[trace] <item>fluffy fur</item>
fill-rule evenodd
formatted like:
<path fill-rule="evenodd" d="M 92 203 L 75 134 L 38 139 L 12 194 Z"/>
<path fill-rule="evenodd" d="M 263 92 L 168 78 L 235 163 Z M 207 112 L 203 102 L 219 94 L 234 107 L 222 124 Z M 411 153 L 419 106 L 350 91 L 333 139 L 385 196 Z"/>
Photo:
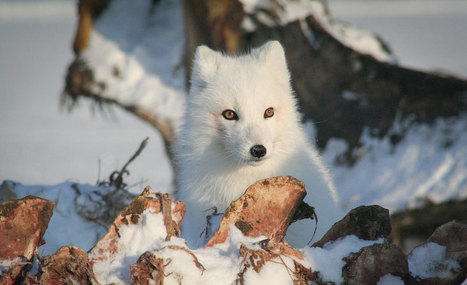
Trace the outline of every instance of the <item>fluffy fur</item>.
<path fill-rule="evenodd" d="M 250 185 L 261 179 L 283 175 L 291 175 L 305 182 L 308 193 L 304 201 L 315 207 L 319 222 L 315 240 L 321 237 L 340 216 L 336 192 L 327 170 L 324 166 L 316 150 L 310 145 L 302 128 L 295 98 L 291 89 L 290 78 L 283 49 L 279 42 L 271 41 L 245 55 L 237 57 L 226 56 L 201 45 L 196 51 L 191 81 L 191 87 L 184 121 L 175 146 L 175 153 L 178 164 L 177 191 L 177 198 L 186 203 L 187 214 L 183 222 L 183 236 L 192 247 L 200 246 L 199 237 L 206 224 L 206 210 L 215 207 L 222 213 L 231 202 L 239 198 Z M 295 247 L 303 247 L 310 239 L 314 229 L 314 223 L 309 220 L 293 224 L 289 230 L 286 239 Z M 255 145 L 263 145 L 267 150 L 265 155 L 259 158 L 253 156 L 250 150 Z M 221 114 L 228 109 L 232 110 L 238 115 L 238 120 L 228 120 Z M 264 112 L 270 107 L 274 107 L 274 116 L 265 119 Z"/>

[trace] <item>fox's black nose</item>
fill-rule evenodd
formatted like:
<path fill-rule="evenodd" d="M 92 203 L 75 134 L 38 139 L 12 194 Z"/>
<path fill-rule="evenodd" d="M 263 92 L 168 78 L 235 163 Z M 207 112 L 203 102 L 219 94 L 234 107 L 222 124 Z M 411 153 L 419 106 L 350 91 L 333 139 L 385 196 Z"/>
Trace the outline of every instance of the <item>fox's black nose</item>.
<path fill-rule="evenodd" d="M 266 148 L 262 145 L 254 145 L 250 150 L 250 152 L 253 157 L 260 158 L 264 156 L 267 152 Z"/>

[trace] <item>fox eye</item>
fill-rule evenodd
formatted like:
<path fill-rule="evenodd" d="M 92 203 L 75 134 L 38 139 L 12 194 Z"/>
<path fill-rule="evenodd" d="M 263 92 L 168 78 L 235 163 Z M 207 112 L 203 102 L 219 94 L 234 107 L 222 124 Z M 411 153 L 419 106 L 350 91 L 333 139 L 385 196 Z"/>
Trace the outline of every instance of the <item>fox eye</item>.
<path fill-rule="evenodd" d="M 264 113 L 264 118 L 266 119 L 274 116 L 274 108 L 272 107 L 270 107 L 266 109 Z"/>
<path fill-rule="evenodd" d="M 233 110 L 227 109 L 222 112 L 222 116 L 227 120 L 237 120 L 239 119 L 237 115 Z"/>

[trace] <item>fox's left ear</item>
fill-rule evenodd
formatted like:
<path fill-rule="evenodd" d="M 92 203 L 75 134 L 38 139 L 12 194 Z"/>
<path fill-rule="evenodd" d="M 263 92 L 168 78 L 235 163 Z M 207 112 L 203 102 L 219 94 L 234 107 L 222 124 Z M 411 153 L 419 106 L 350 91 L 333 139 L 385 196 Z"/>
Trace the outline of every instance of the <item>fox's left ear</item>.
<path fill-rule="evenodd" d="M 288 71 L 286 59 L 284 50 L 281 44 L 277 41 L 269 41 L 254 51 L 257 55 L 259 61 L 263 64 L 280 79 L 284 79 L 288 81 L 290 77 L 289 71 Z"/>

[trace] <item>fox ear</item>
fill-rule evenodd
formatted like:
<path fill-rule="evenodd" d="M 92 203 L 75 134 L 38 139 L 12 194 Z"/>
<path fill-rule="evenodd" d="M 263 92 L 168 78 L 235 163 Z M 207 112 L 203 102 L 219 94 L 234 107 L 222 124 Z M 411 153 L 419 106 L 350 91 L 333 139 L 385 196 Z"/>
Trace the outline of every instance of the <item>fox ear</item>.
<path fill-rule="evenodd" d="M 269 41 L 260 47 L 256 49 L 257 56 L 259 61 L 278 77 L 284 79 L 288 81 L 290 77 L 288 69 L 284 50 L 281 44 L 277 41 Z"/>
<path fill-rule="evenodd" d="M 203 45 L 204 46 L 198 46 L 195 53 L 194 58 L 192 74 L 192 83 L 200 83 L 204 82 L 205 83 L 215 74 L 218 68 L 220 60 L 222 55 L 220 53 L 213 50 L 208 47 Z"/>

